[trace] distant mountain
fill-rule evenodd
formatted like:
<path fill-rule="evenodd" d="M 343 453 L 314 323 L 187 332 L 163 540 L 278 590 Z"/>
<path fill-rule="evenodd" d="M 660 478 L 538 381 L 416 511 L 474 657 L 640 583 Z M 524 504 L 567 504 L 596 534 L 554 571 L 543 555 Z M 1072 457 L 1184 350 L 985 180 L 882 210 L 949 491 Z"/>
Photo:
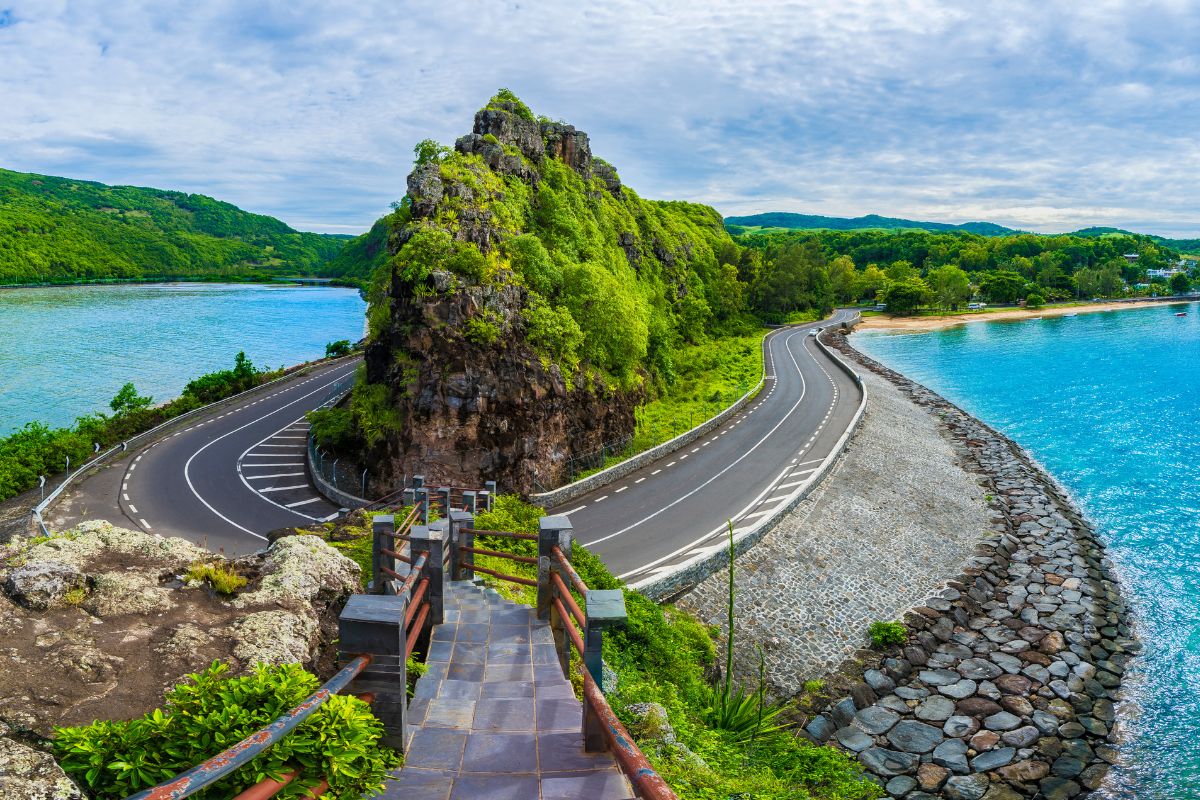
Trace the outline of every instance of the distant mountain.
<path fill-rule="evenodd" d="M 207 196 L 149 188 L 118 186 L 0 169 L 0 284 L 58 282 L 105 279 L 149 279 L 171 277 L 212 278 L 324 274 L 324 268 L 345 246 L 348 238 L 296 231 L 274 217 L 250 213 Z"/>
<path fill-rule="evenodd" d="M 389 256 L 387 248 L 390 226 L 390 216 L 385 216 L 375 222 L 368 232 L 356 237 L 350 238 L 338 255 L 325 266 L 323 273 L 328 277 L 340 278 L 353 281 L 365 282 L 372 275 L 376 268 L 386 261 Z"/>
<path fill-rule="evenodd" d="M 725 217 L 725 226 L 801 229 L 857 230 L 864 229 L 919 229 L 931 231 L 960 231 L 989 236 L 995 236 L 1019 233 L 1019 231 L 989 222 L 970 222 L 959 224 L 914 221 L 905 219 L 885 217 L 873 214 L 855 218 L 834 217 L 783 212 L 770 212 L 757 215 Z"/>

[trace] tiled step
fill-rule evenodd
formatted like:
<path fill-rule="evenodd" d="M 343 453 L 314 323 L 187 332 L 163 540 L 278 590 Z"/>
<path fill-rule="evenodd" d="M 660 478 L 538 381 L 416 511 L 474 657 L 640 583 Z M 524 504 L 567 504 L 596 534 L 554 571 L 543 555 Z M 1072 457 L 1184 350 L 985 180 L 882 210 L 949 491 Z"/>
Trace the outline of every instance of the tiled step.
<path fill-rule="evenodd" d="M 418 681 L 409 709 L 410 734 L 405 766 L 389 780 L 384 797 L 395 800 L 625 800 L 634 796 L 629 784 L 609 753 L 589 754 L 582 749 L 582 709 L 559 665 L 548 623 L 537 620 L 532 609 L 509 602 L 493 591 L 467 582 L 451 583 L 446 599 L 445 623 L 435 628 L 425 674 Z"/>

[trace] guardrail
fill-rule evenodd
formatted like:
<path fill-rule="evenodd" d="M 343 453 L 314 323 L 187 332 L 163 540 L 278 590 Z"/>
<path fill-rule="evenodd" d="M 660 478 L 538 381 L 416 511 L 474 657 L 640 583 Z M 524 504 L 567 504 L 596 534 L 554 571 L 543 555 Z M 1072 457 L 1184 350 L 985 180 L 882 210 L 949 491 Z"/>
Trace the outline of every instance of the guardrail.
<path fill-rule="evenodd" d="M 296 367 L 283 376 L 251 388 L 245 391 L 186 412 L 170 419 L 146 431 L 135 435 L 95 457 L 82 465 L 65 477 L 61 484 L 35 506 L 30 514 L 45 536 L 49 534 L 42 515 L 61 495 L 66 488 L 87 472 L 103 463 L 115 454 L 128 451 L 130 445 L 150 438 L 175 425 L 192 419 L 243 399 L 264 389 L 292 379 L 302 370 L 320 362 L 312 362 Z M 358 354 L 330 360 L 326 364 L 331 365 L 343 360 L 358 358 Z"/>
<path fill-rule="evenodd" d="M 332 696 L 341 692 L 368 666 L 371 660 L 369 656 L 358 656 L 352 660 L 310 697 L 266 727 L 202 763 L 155 787 L 130 796 L 125 800 L 177 800 L 188 797 L 214 784 L 248 763 L 284 738 L 307 719 Z M 300 766 L 285 775 L 282 781 L 267 778 L 236 796 L 233 800 L 266 800 L 274 796 L 300 774 Z M 310 797 L 321 796 L 329 786 L 323 777 L 322 782 L 308 793 Z"/>

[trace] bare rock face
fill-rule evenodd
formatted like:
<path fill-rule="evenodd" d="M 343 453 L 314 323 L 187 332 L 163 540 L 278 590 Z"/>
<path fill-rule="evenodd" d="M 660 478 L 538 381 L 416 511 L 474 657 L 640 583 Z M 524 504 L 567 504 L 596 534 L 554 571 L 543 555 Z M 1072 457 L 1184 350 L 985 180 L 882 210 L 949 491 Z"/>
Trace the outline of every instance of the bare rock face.
<path fill-rule="evenodd" d="M 306 612 L 343 604 L 349 595 L 360 589 L 360 569 L 358 564 L 348 559 L 317 536 L 303 535 L 285 537 L 278 540 L 267 550 L 260 567 L 260 584 L 254 591 L 240 595 L 233 602 L 239 608 L 273 605 Z"/>
<path fill-rule="evenodd" d="M 24 800 L 85 800 L 86 796 L 76 784 L 70 779 L 49 754 L 8 738 L 0 737 L 0 797 Z"/>

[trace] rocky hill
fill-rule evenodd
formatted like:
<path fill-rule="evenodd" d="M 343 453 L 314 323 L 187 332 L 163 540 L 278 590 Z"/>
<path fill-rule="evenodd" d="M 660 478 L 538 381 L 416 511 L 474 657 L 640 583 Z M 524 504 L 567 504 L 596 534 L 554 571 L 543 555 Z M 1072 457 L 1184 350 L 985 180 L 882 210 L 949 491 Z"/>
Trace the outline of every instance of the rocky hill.
<path fill-rule="evenodd" d="M 701 337 L 721 319 L 721 280 L 735 280 L 738 251 L 714 209 L 690 203 L 644 201 L 622 183 L 614 167 L 593 155 L 588 135 L 568 124 L 537 117 L 511 93 L 502 91 L 474 116 L 473 132 L 458 139 L 453 149 L 428 141 L 420 144 L 405 198 L 388 221 L 390 259 L 377 271 L 372 289 L 365 376 L 353 398 L 354 426 L 368 449 L 374 479 L 384 489 L 417 470 L 436 481 L 469 482 L 495 477 L 507 489 L 531 491 L 558 483 L 571 456 L 593 451 L 633 433 L 635 405 L 671 374 L 673 348 Z"/>

